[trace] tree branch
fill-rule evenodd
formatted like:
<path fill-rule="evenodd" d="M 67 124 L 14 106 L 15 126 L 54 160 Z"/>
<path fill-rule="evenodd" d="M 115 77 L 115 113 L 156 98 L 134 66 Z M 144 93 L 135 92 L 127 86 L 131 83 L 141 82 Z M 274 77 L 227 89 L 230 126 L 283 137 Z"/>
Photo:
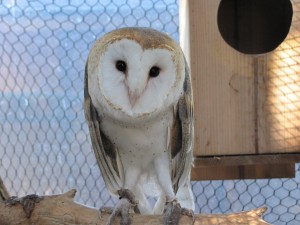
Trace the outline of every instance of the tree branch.
<path fill-rule="evenodd" d="M 4 202 L 0 202 L 0 224 L 11 225 L 29 225 L 33 224 L 38 225 L 50 224 L 79 225 L 105 225 L 110 214 L 102 213 L 97 209 L 91 208 L 75 203 L 73 199 L 77 190 L 71 190 L 63 195 L 56 195 L 39 197 L 35 195 L 26 196 L 22 198 L 11 198 Z M 194 225 L 217 224 L 232 224 L 236 225 L 241 224 L 254 224 L 258 225 L 269 224 L 261 219 L 262 214 L 266 211 L 266 208 L 259 208 L 250 211 L 225 215 L 211 214 L 207 215 L 201 214 L 195 216 L 195 221 Z M 132 225 L 163 225 L 163 215 L 147 215 L 131 214 L 132 220 Z M 180 225 L 188 225 L 192 224 L 192 218 L 185 216 L 183 216 L 180 221 Z M 117 225 L 121 222 L 117 219 L 114 224 Z"/>

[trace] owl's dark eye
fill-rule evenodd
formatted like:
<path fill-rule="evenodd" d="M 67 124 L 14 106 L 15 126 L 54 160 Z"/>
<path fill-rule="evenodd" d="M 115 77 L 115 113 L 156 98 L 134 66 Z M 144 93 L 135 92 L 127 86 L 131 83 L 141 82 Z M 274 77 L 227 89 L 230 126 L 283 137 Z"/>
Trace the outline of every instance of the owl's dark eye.
<path fill-rule="evenodd" d="M 160 68 L 156 66 L 155 66 L 151 67 L 151 68 L 149 72 L 149 76 L 152 77 L 157 77 L 158 76 L 160 72 Z"/>
<path fill-rule="evenodd" d="M 125 62 L 121 60 L 118 60 L 115 65 L 117 70 L 119 70 L 121 72 L 125 72 L 127 68 L 127 66 Z"/>

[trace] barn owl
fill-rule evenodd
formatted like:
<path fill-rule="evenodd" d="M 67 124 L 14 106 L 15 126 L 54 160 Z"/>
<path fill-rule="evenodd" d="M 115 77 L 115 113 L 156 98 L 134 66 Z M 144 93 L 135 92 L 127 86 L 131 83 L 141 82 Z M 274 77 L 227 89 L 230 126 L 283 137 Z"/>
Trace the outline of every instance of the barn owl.
<path fill-rule="evenodd" d="M 191 80 L 187 63 L 179 45 L 167 35 L 152 29 L 144 28 L 122 28 L 111 32 L 96 41 L 91 49 L 87 60 L 85 73 L 84 102 L 85 115 L 89 128 L 93 149 L 107 188 L 114 195 L 120 195 L 120 200 L 112 214 L 108 224 L 112 223 L 114 217 L 126 208 L 134 207 L 135 211 L 144 214 L 165 214 L 165 224 L 177 224 L 174 218 L 185 209 L 194 210 L 194 203 L 190 183 L 190 172 L 192 160 L 193 128 L 193 106 Z M 157 200 L 154 207 L 150 207 L 147 196 L 154 196 Z M 129 224 L 128 218 L 124 215 L 120 224 Z"/>

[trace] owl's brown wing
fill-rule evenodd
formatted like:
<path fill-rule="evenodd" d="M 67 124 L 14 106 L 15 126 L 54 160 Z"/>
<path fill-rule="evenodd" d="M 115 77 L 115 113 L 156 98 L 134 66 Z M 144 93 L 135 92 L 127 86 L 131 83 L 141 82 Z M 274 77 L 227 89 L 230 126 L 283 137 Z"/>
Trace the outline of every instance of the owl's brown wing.
<path fill-rule="evenodd" d="M 85 117 L 88 124 L 91 139 L 93 148 L 96 158 L 98 165 L 99 166 L 107 188 L 114 194 L 122 187 L 123 175 L 123 169 L 117 149 L 109 139 L 102 131 L 100 126 L 101 122 L 101 118 L 92 102 L 89 91 L 88 86 L 88 65 L 86 65 L 85 71 L 84 94 L 84 105 Z"/>
<path fill-rule="evenodd" d="M 7 200 L 11 197 L 10 196 L 7 190 L 1 177 L 0 178 L 0 202 Z"/>
<path fill-rule="evenodd" d="M 193 152 L 192 150 L 194 134 L 194 127 L 193 104 L 193 100 L 192 91 L 191 80 L 188 67 L 185 61 L 185 79 L 183 88 L 184 92 L 180 98 L 178 104 L 174 108 L 174 119 L 173 126 L 169 130 L 169 144 L 168 148 L 171 154 L 171 174 L 174 192 L 177 193 L 178 187 L 189 179 L 190 179 L 190 172 L 192 164 Z"/>

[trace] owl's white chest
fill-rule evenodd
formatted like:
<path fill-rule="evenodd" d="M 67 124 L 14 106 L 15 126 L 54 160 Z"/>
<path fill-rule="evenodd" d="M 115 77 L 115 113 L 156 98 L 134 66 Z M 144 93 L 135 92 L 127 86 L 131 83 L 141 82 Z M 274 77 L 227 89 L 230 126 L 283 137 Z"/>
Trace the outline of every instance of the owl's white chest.
<path fill-rule="evenodd" d="M 154 161 L 157 157 L 161 157 L 168 154 L 167 146 L 168 136 L 168 129 L 173 119 L 173 114 L 171 110 L 169 111 L 158 117 L 157 119 L 143 123 L 139 123 L 135 125 L 129 125 L 127 126 L 123 124 L 122 125 L 114 121 L 108 120 L 104 120 L 101 125 L 103 131 L 117 148 L 125 171 L 127 166 L 139 168 L 142 172 L 147 173 L 153 166 Z"/>

